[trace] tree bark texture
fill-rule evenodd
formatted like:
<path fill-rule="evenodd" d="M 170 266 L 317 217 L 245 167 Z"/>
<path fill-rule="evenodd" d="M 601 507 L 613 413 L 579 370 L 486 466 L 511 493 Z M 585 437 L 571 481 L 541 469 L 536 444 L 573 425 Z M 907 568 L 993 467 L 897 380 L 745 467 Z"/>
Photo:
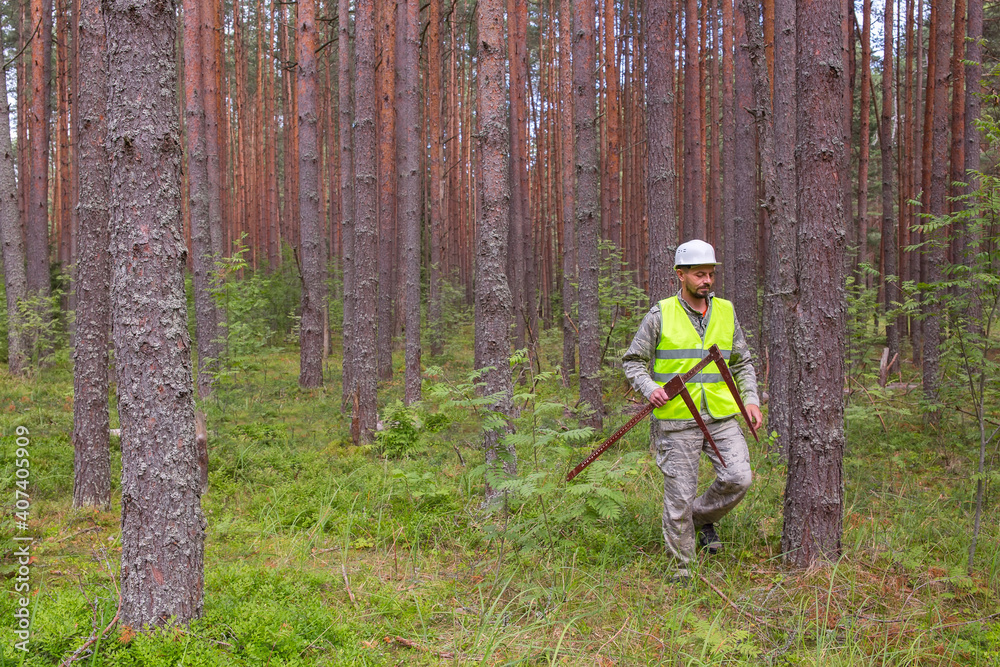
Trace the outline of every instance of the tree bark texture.
<path fill-rule="evenodd" d="M 198 357 L 197 389 L 200 399 L 211 394 L 215 365 L 213 340 L 218 336 L 215 301 L 213 297 L 211 277 L 214 269 L 214 261 L 209 224 L 209 196 L 208 187 L 211 176 L 208 170 L 206 147 L 203 79 L 202 72 L 203 61 L 201 52 L 205 39 L 202 34 L 202 22 L 198 0 L 184 0 L 183 7 L 184 33 L 183 37 L 185 129 L 192 271 L 195 306 L 196 338 Z"/>
<path fill-rule="evenodd" d="M 700 96 L 701 59 L 699 53 L 698 4 L 697 0 L 686 0 L 684 16 L 685 25 L 684 92 L 684 185 L 683 189 L 684 203 L 683 240 L 706 239 L 705 207 L 703 197 L 704 187 L 704 169 L 702 151 L 701 129 L 702 111 Z"/>
<path fill-rule="evenodd" d="M 299 386 L 304 387 L 317 387 L 323 385 L 323 338 L 326 298 L 326 250 L 324 225 L 319 212 L 319 162 L 320 150 L 317 125 L 317 68 L 315 51 L 318 44 L 315 0 L 299 0 L 297 7 L 296 29 L 296 91 L 298 126 L 298 189 L 301 269 L 302 277 L 300 336 L 300 365 Z"/>
<path fill-rule="evenodd" d="M 983 19 L 983 0 L 968 0 L 967 36 L 966 51 L 965 91 L 964 164 L 966 178 L 970 180 L 971 190 L 976 188 L 975 178 L 971 173 L 980 170 L 980 138 L 976 122 L 979 118 L 981 103 L 980 98 L 981 90 Z"/>
<path fill-rule="evenodd" d="M 121 424 L 122 482 L 121 621 L 134 628 L 164 624 L 171 616 L 184 623 L 202 614 L 204 523 L 200 502 L 199 468 L 195 437 L 193 387 L 183 277 L 185 250 L 182 236 L 176 64 L 176 5 L 172 2 L 142 2 L 135 0 L 102 0 L 107 28 L 109 69 L 108 148 L 110 156 L 111 302 Z"/>
<path fill-rule="evenodd" d="M 933 73 L 928 72 L 929 81 L 932 74 L 934 78 L 932 127 L 925 128 L 925 132 L 932 132 L 931 147 L 931 167 L 928 214 L 938 217 L 949 212 L 947 200 L 949 171 L 948 167 L 949 149 L 949 89 L 953 1 L 946 0 L 931 4 L 931 28 L 935 33 L 934 48 L 927 56 L 934 59 Z M 940 361 L 941 323 L 940 306 L 932 298 L 924 302 L 922 376 L 924 396 L 932 406 L 938 402 L 940 375 Z M 925 252 L 926 270 L 925 283 L 935 284 L 941 281 L 946 258 L 947 228 L 941 227 L 925 234 L 929 247 Z M 938 418 L 935 410 L 931 415 L 932 420 Z"/>
<path fill-rule="evenodd" d="M 868 182 L 870 155 L 871 62 L 871 0 L 863 0 L 863 8 L 861 42 L 861 72 L 859 122 L 859 152 L 857 210 L 856 237 L 855 267 L 868 261 L 867 251 L 868 209 Z M 858 273 L 858 280 L 866 285 L 866 278 Z"/>
<path fill-rule="evenodd" d="M 735 229 L 737 180 L 736 175 L 736 111 L 734 78 L 735 72 L 733 47 L 734 43 L 734 0 L 722 0 L 723 43 L 722 66 L 723 111 L 722 128 L 722 160 L 723 182 L 722 202 L 723 228 L 722 268 L 723 276 L 721 291 L 728 299 L 733 300 L 737 291 L 736 278 L 736 248 Z"/>
<path fill-rule="evenodd" d="M 574 116 L 576 171 L 576 206 L 575 211 L 578 245 L 579 294 L 580 396 L 594 413 L 583 422 L 599 429 L 603 421 L 604 411 L 600 377 L 601 361 L 598 282 L 599 262 L 598 241 L 600 229 L 598 143 L 596 118 L 595 61 L 595 6 L 589 2 L 580 2 L 574 6 L 573 64 Z"/>
<path fill-rule="evenodd" d="M 898 256 L 897 222 L 895 212 L 895 179 L 894 175 L 896 150 L 894 126 L 893 57 L 893 31 L 884 31 L 883 54 L 881 125 L 880 144 L 882 175 L 882 244 L 883 312 L 887 315 L 901 299 Z M 895 320 L 886 317 L 886 336 L 890 365 L 900 351 L 900 329 Z M 883 26 L 893 26 L 893 2 L 885 2 Z"/>
<path fill-rule="evenodd" d="M 431 355 L 437 356 L 443 353 L 443 341 L 442 282 L 444 254 L 443 250 L 443 211 L 445 204 L 445 181 L 442 177 L 442 73 L 444 65 L 441 56 L 441 0 L 430 0 L 428 16 L 428 58 L 427 75 L 428 123 L 430 136 L 427 142 L 430 150 L 429 166 L 430 234 L 429 244 L 430 264 L 428 268 L 428 310 L 430 349 Z"/>
<path fill-rule="evenodd" d="M 17 158 L 11 142 L 10 125 L 10 102 L 4 85 L 4 99 L 0 101 L 0 154 L 3 158 L 0 162 L 0 246 L 2 250 L 8 331 L 8 369 L 12 376 L 24 375 L 28 371 L 30 359 L 20 314 L 19 304 L 27 295 L 26 259 L 19 204 L 19 192 L 15 164 Z"/>
<path fill-rule="evenodd" d="M 376 137 L 376 89 L 375 0 L 358 0 L 355 6 L 355 108 L 354 119 L 355 229 L 355 312 L 354 337 L 355 371 L 352 419 L 352 434 L 355 444 L 373 440 L 377 418 L 376 314 L 377 282 L 376 252 L 378 245 Z"/>
<path fill-rule="evenodd" d="M 50 115 L 51 44 L 52 32 L 52 0 L 31 0 L 31 18 L 29 34 L 34 34 L 30 47 L 32 63 L 31 74 L 32 95 L 28 112 L 28 130 L 30 134 L 30 178 L 27 193 L 25 224 L 25 242 L 28 289 L 30 296 L 49 297 L 51 290 L 49 268 L 48 210 Z M 47 311 L 41 315 L 48 318 Z"/>
<path fill-rule="evenodd" d="M 210 271 L 215 272 L 214 261 L 222 259 L 225 249 L 224 240 L 223 200 L 227 192 L 221 185 L 226 172 L 225 147 L 220 145 L 221 118 L 225 108 L 220 90 L 221 72 L 221 41 L 222 25 L 220 0 L 199 0 L 198 6 L 201 23 L 200 35 L 201 43 L 202 107 L 204 115 L 203 125 L 206 166 L 208 174 L 207 189 L 208 204 L 207 208 L 210 245 L 213 261 Z M 208 357 L 217 359 L 222 351 L 222 339 L 225 310 L 215 307 L 210 325 L 214 333 L 208 341 Z M 203 350 L 199 344 L 199 358 Z"/>
<path fill-rule="evenodd" d="M 576 282 L 577 272 L 576 241 L 576 227 L 574 207 L 575 189 L 575 166 L 573 123 L 574 123 L 572 66 L 572 13 L 571 0 L 559 0 L 559 95 L 562 107 L 560 118 L 560 158 L 562 227 L 564 248 L 562 258 L 563 349 L 562 372 L 563 382 L 568 385 L 568 378 L 576 369 L 577 328 L 571 317 L 577 298 Z"/>
<path fill-rule="evenodd" d="M 379 230 L 378 243 L 378 323 L 376 352 L 379 380 L 387 380 L 391 378 L 393 370 L 392 362 L 395 295 L 393 269 L 396 262 L 396 186 L 395 99 L 395 35 L 396 31 L 395 0 L 378 0 L 378 10 L 380 54 L 377 71 L 377 89 L 379 98 L 378 151 L 379 206 L 378 211 Z"/>
<path fill-rule="evenodd" d="M 843 193 L 847 176 L 843 136 L 846 75 L 843 64 L 844 20 L 840 4 L 819 0 L 797 0 L 796 7 L 797 124 L 798 234 L 799 303 L 792 315 L 792 347 L 798 400 L 791 407 L 791 435 L 788 445 L 788 475 L 785 494 L 782 546 L 786 561 L 802 568 L 819 561 L 834 561 L 840 556 L 843 508 L 843 481 L 842 464 L 845 440 L 843 395 L 846 312 L 844 276 L 846 218 Z"/>
<path fill-rule="evenodd" d="M 673 265 L 678 236 L 676 189 L 675 138 L 674 131 L 676 108 L 674 83 L 675 15 L 675 0 L 650 0 L 645 10 L 647 49 L 647 139 L 648 143 L 647 206 L 649 246 L 649 296 L 652 304 L 670 295 L 674 284 Z"/>
<path fill-rule="evenodd" d="M 76 281 L 76 333 L 74 341 L 74 482 L 73 507 L 95 506 L 107 509 L 110 503 L 111 481 L 109 442 L 109 387 L 108 368 L 111 323 L 110 318 L 109 284 L 110 280 L 108 208 L 109 184 L 109 163 L 106 145 L 107 138 L 108 82 L 105 25 L 99 0 L 81 0 L 78 49 L 80 56 L 78 103 L 79 117 L 77 144 L 79 172 L 79 226 Z"/>
<path fill-rule="evenodd" d="M 795 131 L 795 32 L 794 2 L 790 0 L 774 0 L 775 22 L 773 104 L 765 54 L 765 39 L 758 20 L 757 5 L 749 0 L 741 0 L 740 4 L 748 34 L 749 53 L 752 65 L 753 85 L 765 196 L 762 204 L 767 214 L 769 241 L 764 307 L 767 330 L 768 388 L 770 395 L 768 421 L 770 430 L 778 432 L 781 450 L 789 438 L 789 407 L 797 398 L 791 393 L 788 315 L 794 309 L 796 293 L 795 259 L 796 253 L 796 204 L 794 151 Z"/>
<path fill-rule="evenodd" d="M 344 297 L 343 306 L 343 355 L 342 378 L 342 409 L 352 406 L 357 362 L 355 325 L 357 304 L 355 250 L 355 203 L 353 131 L 352 120 L 350 27 L 350 0 L 338 0 L 338 93 L 340 176 L 340 196 L 342 239 L 342 262 Z"/>
<path fill-rule="evenodd" d="M 747 26 L 742 12 L 735 12 L 734 22 L 736 46 L 735 53 L 735 152 L 733 228 L 736 255 L 727 257 L 725 261 L 735 266 L 735 285 L 726 285 L 727 297 L 734 302 L 736 312 L 751 347 L 756 354 L 760 351 L 760 331 L 757 295 L 758 206 L 757 187 L 757 156 L 752 119 L 746 110 L 754 107 L 753 94 L 752 71 L 747 44 Z"/>
<path fill-rule="evenodd" d="M 531 222 L 528 214 L 527 167 L 527 106 L 526 102 L 527 70 L 526 38 L 527 0 L 507 0 L 508 34 L 507 44 L 508 48 L 510 88 L 509 96 L 510 106 L 509 120 L 510 152 L 510 220 L 507 274 L 513 300 L 514 314 L 514 346 L 518 349 L 525 347 L 529 305 L 533 301 L 526 292 L 526 273 L 527 269 L 525 239 L 530 239 Z"/>
<path fill-rule="evenodd" d="M 480 173 L 476 233 L 475 329 L 475 369 L 486 369 L 482 377 L 484 395 L 495 398 L 489 409 L 508 417 L 513 413 L 509 331 L 512 313 L 512 300 L 506 274 L 510 210 L 510 198 L 508 174 L 510 144 L 506 108 L 504 25 L 504 0 L 480 0 L 477 10 L 477 30 L 476 111 Z M 498 475 L 498 463 L 501 459 L 499 430 L 486 432 L 484 443 L 486 462 L 493 472 L 487 472 L 486 502 L 494 502 L 501 494 L 489 481 L 489 477 Z M 514 449 L 510 446 L 503 455 L 503 471 L 510 475 L 516 474 L 516 461 Z"/>
<path fill-rule="evenodd" d="M 418 86 L 419 82 L 419 55 L 420 37 L 419 0 L 399 0 L 402 11 L 399 16 L 404 22 L 396 27 L 403 36 L 397 62 L 399 81 L 397 100 L 399 138 L 398 153 L 399 175 L 399 221 L 402 238 L 402 253 L 405 293 L 405 355 L 404 402 L 408 405 L 421 399 L 421 276 L 420 272 L 421 246 L 421 212 L 420 163 L 421 148 Z"/>
<path fill-rule="evenodd" d="M 952 89 L 950 121 L 951 125 L 951 146 L 949 187 L 951 212 L 955 213 L 964 210 L 966 203 L 964 197 L 970 190 L 962 184 L 966 182 L 964 153 L 965 145 L 965 68 L 964 61 L 965 57 L 967 6 L 966 0 L 954 0 L 953 48 L 951 58 L 951 85 Z M 967 235 L 964 231 L 965 223 L 959 223 L 951 236 L 951 261 L 957 264 L 966 262 Z"/>

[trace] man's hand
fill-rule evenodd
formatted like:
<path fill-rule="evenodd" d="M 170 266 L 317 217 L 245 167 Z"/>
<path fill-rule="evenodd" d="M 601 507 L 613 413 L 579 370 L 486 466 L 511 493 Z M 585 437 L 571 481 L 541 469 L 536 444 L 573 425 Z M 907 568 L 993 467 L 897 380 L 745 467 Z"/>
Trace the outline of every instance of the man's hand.
<path fill-rule="evenodd" d="M 759 429 L 763 423 L 763 418 L 759 406 L 752 404 L 746 406 L 747 411 L 754 429 Z"/>
<path fill-rule="evenodd" d="M 658 408 L 666 405 L 669 400 L 668 394 L 663 387 L 659 387 L 649 396 L 649 401 Z"/>

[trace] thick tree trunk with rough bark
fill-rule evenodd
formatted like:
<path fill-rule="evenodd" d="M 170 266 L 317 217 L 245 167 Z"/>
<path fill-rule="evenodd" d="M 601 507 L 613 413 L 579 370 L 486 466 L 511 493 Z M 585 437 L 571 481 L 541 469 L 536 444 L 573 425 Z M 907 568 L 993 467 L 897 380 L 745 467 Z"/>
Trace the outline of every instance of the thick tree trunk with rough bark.
<path fill-rule="evenodd" d="M 674 81 L 675 6 L 674 0 L 650 0 L 645 11 L 645 28 L 647 55 L 647 135 L 648 147 L 647 202 L 649 248 L 649 297 L 654 303 L 670 295 L 674 284 L 673 262 L 678 238 L 675 155 L 676 151 L 674 130 L 676 109 Z"/>
<path fill-rule="evenodd" d="M 600 375 L 601 364 L 598 277 L 600 259 L 598 248 L 600 225 L 598 142 L 596 118 L 595 63 L 595 42 L 594 38 L 595 10 L 593 3 L 580 2 L 574 6 L 573 61 L 574 117 L 576 167 L 576 203 L 575 214 L 577 227 L 579 283 L 580 398 L 588 404 L 593 414 L 583 422 L 596 428 L 601 428 L 604 412 Z"/>
<path fill-rule="evenodd" d="M 395 0 L 377 0 L 380 57 L 377 70 L 377 93 L 379 97 L 378 116 L 378 161 L 379 197 L 378 220 L 379 227 L 378 244 L 378 321 L 376 355 L 379 380 L 389 380 L 392 376 L 393 368 L 392 363 L 395 297 L 393 270 L 397 259 L 396 246 L 396 191 L 395 93 L 395 35 L 396 31 Z"/>
<path fill-rule="evenodd" d="M 350 0 L 338 0 L 338 91 L 341 225 L 342 229 L 342 257 L 344 298 L 343 309 L 342 409 L 349 409 L 353 401 L 357 361 L 355 323 L 355 314 L 357 306 L 355 254 L 355 198 L 352 119 L 350 27 Z"/>
<path fill-rule="evenodd" d="M 739 319 L 752 349 L 757 353 L 761 350 L 757 294 L 758 205 L 757 186 L 757 158 L 752 118 L 746 110 L 753 106 L 753 88 L 750 58 L 747 47 L 746 23 L 742 12 L 736 11 L 734 20 L 735 38 L 735 149 L 733 178 L 735 190 L 733 214 L 734 256 L 727 256 L 724 260 L 734 266 L 734 284 L 726 284 L 726 297 L 733 301 Z"/>
<path fill-rule="evenodd" d="M 706 239 L 705 209 L 703 196 L 704 186 L 704 169 L 702 157 L 701 125 L 702 109 L 700 102 L 700 88 L 701 60 L 699 53 L 698 4 L 697 0 L 686 0 L 684 16 L 685 27 L 684 72 L 684 182 L 683 192 L 684 200 L 683 240 Z"/>
<path fill-rule="evenodd" d="M 560 117 L 560 133 L 561 151 L 560 156 L 562 223 L 564 249 L 562 259 L 563 345 L 562 375 L 564 384 L 568 385 L 569 377 L 576 369 L 576 349 L 578 336 L 577 327 L 570 317 L 577 300 L 576 280 L 577 272 L 576 239 L 576 229 L 574 209 L 575 187 L 575 166 L 573 125 L 574 121 L 572 71 L 572 15 L 571 0 L 560 0 L 559 11 L 559 87 L 562 110 Z"/>
<path fill-rule="evenodd" d="M 420 156 L 421 152 L 418 86 L 420 33 L 419 0 L 399 0 L 402 11 L 398 15 L 404 24 L 396 26 L 402 36 L 397 62 L 399 88 L 397 92 L 398 130 L 399 197 L 398 201 L 400 230 L 402 241 L 403 281 L 405 288 L 405 353 L 404 402 L 408 405 L 421 399 L 421 282 L 420 278 L 421 222 Z"/>
<path fill-rule="evenodd" d="M 183 39 L 185 128 L 190 234 L 198 359 L 197 387 L 199 398 L 206 398 L 211 392 L 215 366 L 213 339 L 217 338 L 216 313 L 211 280 L 214 264 L 209 223 L 209 180 L 214 176 L 209 174 L 206 150 L 202 50 L 205 40 L 202 34 L 202 21 L 199 8 L 200 0 L 184 0 L 183 7 L 184 34 Z"/>
<path fill-rule="evenodd" d="M 173 2 L 102 0 L 107 26 L 109 69 L 108 148 L 110 156 L 111 298 L 121 426 L 122 502 L 121 621 L 132 628 L 165 624 L 172 616 L 182 624 L 201 615 L 203 599 L 204 520 L 201 509 L 189 336 L 187 332 L 183 274 L 185 251 L 181 225 L 180 161 L 175 57 L 176 39 L 176 8 Z"/>
<path fill-rule="evenodd" d="M 845 114 L 846 74 L 843 67 L 844 19 L 840 4 L 821 0 L 800 0 L 796 3 L 797 131 L 799 305 L 793 313 L 791 349 L 795 359 L 796 395 L 803 398 L 791 405 L 791 435 L 788 445 L 788 476 L 785 494 L 782 548 L 787 562 L 803 568 L 820 561 L 833 562 L 840 556 L 843 508 L 843 456 L 845 440 L 843 394 L 846 309 L 844 278 L 846 212 L 843 208 L 844 183 L 848 177 L 842 136 Z"/>
<path fill-rule="evenodd" d="M 934 48 L 927 56 L 934 59 L 933 72 L 929 70 L 928 77 L 934 77 L 933 96 L 932 127 L 925 128 L 925 132 L 932 132 L 931 147 L 931 170 L 928 213 L 933 216 L 941 216 L 948 212 L 947 196 L 948 192 L 949 122 L 949 99 L 950 59 L 952 47 L 953 0 L 932 3 L 931 14 L 931 29 L 935 33 Z M 940 305 L 928 300 L 924 305 L 926 316 L 923 322 L 922 382 L 925 397 L 933 406 L 939 399 L 941 323 Z M 943 227 L 925 233 L 930 247 L 925 251 L 926 271 L 925 282 L 934 285 L 942 280 L 948 230 Z M 931 420 L 936 420 L 939 412 L 931 412 Z"/>
<path fill-rule="evenodd" d="M 894 303 L 899 302 L 901 297 L 897 256 L 897 221 L 894 213 L 895 201 L 895 136 L 893 122 L 894 116 L 893 69 L 893 31 L 884 31 L 883 53 L 882 96 L 880 143 L 882 174 L 882 244 L 883 310 L 886 314 L 894 308 Z M 886 317 L 886 336 L 890 365 L 900 350 L 900 330 L 895 321 Z M 883 25 L 893 26 L 893 2 L 885 2 Z"/>
<path fill-rule="evenodd" d="M 526 0 L 507 0 L 508 34 L 507 45 L 508 49 L 510 89 L 509 96 L 510 108 L 509 119 L 510 153 L 510 220 L 507 267 L 507 274 L 513 300 L 514 336 L 514 346 L 519 349 L 525 347 L 529 303 L 531 300 L 526 293 L 526 274 L 525 237 L 530 238 L 530 220 L 528 216 L 526 179 L 521 177 L 527 173 L 527 116 L 526 93 L 527 80 Z M 525 33 L 521 32 L 523 25 Z"/>
<path fill-rule="evenodd" d="M 754 111 L 756 116 L 765 196 L 762 204 L 767 214 L 769 241 L 764 307 L 766 315 L 769 405 L 769 429 L 778 432 L 782 450 L 789 437 L 788 417 L 790 404 L 795 400 L 789 380 L 790 363 L 787 315 L 794 307 L 796 292 L 795 260 L 796 252 L 796 206 L 794 150 L 795 131 L 794 4 L 791 0 L 776 0 L 774 4 L 775 18 L 779 23 L 775 31 L 774 100 L 772 105 L 771 92 L 772 87 L 765 58 L 765 38 L 759 23 L 757 4 L 749 0 L 739 0 L 748 33 L 749 53 L 753 69 Z"/>
<path fill-rule="evenodd" d="M 859 152 L 857 210 L 858 214 L 856 225 L 857 239 L 857 249 L 854 254 L 855 266 L 868 261 L 867 253 L 868 207 L 868 182 L 870 155 L 870 141 L 871 73 L 871 0 L 863 0 L 863 10 L 861 40 L 861 69 L 859 127 Z M 867 280 L 859 274 L 859 281 Z"/>
<path fill-rule="evenodd" d="M 506 274 L 510 199 L 508 173 L 510 147 L 506 106 L 503 0 L 480 0 L 477 11 L 477 89 L 476 114 L 480 173 L 476 233 L 475 369 L 487 369 L 482 376 L 484 395 L 496 397 L 489 409 L 509 417 L 513 412 L 509 330 L 512 313 L 512 301 Z M 498 461 L 502 461 L 503 472 L 510 475 L 516 474 L 516 458 L 512 446 L 500 453 L 500 431 L 495 430 L 485 433 L 484 449 L 487 465 L 485 497 L 487 502 L 493 502 L 502 495 L 489 480 L 499 478 Z"/>
<path fill-rule="evenodd" d="M 227 191 L 221 186 L 226 170 L 225 149 L 220 147 L 220 120 L 225 108 L 220 91 L 221 73 L 220 69 L 221 51 L 221 11 L 220 0 L 200 0 L 198 4 L 201 22 L 200 37 L 202 43 L 200 51 L 201 59 L 203 122 L 205 156 L 208 175 L 207 197 L 208 228 L 213 264 L 209 269 L 215 274 L 214 262 L 222 259 L 224 253 L 223 228 L 223 199 Z M 208 340 L 208 356 L 217 359 L 222 352 L 223 322 L 225 318 L 225 310 L 215 307 L 213 313 L 213 319 L 210 324 L 214 335 Z M 199 344 L 199 356 L 204 352 Z"/>
<path fill-rule="evenodd" d="M 0 170 L 0 246 L 2 250 L 8 331 L 8 369 L 11 374 L 17 376 L 27 372 L 30 359 L 20 316 L 19 304 L 27 295 L 26 260 L 19 205 L 19 192 L 15 166 L 17 156 L 12 146 L 10 130 L 10 105 L 4 85 L 4 99 L 0 101 Z"/>
<path fill-rule="evenodd" d="M 976 122 L 980 116 L 981 101 L 980 101 L 982 61 L 983 13 L 983 0 L 968 0 L 967 36 L 966 53 L 965 89 L 964 164 L 966 178 L 970 179 L 970 186 L 975 189 L 974 177 L 970 174 L 980 169 L 980 137 Z"/>
<path fill-rule="evenodd" d="M 962 197 L 968 193 L 968 188 L 960 183 L 966 183 L 964 151 L 965 147 L 965 73 L 966 69 L 964 64 L 966 43 L 967 6 L 966 0 L 955 0 L 953 34 L 953 48 L 951 58 L 951 85 L 952 89 L 950 123 L 951 121 L 950 175 L 949 179 L 950 205 L 951 212 L 956 213 L 965 209 L 966 203 Z M 951 236 L 951 258 L 954 263 L 965 263 L 968 237 L 961 228 L 966 225 L 959 223 Z"/>
<path fill-rule="evenodd" d="M 315 52 L 318 43 L 315 0 L 299 0 L 297 7 L 296 30 L 296 49 L 297 65 L 295 73 L 298 122 L 298 189 L 300 241 L 300 255 L 302 279 L 300 338 L 300 367 L 299 386 L 304 387 L 317 387 L 323 385 L 323 338 L 326 297 L 326 250 L 324 226 L 319 213 L 319 159 L 320 149 L 317 126 L 317 69 Z"/>
<path fill-rule="evenodd" d="M 81 0 L 78 47 L 80 56 L 78 107 L 79 117 L 77 143 L 79 174 L 79 225 L 76 285 L 77 296 L 74 377 L 74 507 L 93 506 L 107 508 L 110 503 L 109 411 L 108 406 L 109 387 L 108 368 L 111 323 L 109 295 L 110 267 L 108 251 L 109 237 L 108 217 L 109 165 L 107 150 L 108 71 L 107 67 L 105 25 L 99 0 Z"/>
<path fill-rule="evenodd" d="M 28 121 L 30 136 L 30 174 L 27 195 L 25 221 L 25 242 L 28 290 L 30 296 L 49 297 L 51 290 L 50 284 L 48 212 L 49 198 L 49 137 L 52 20 L 52 0 L 31 0 L 29 35 L 34 35 L 31 39 L 30 50 L 32 62 L 31 75 L 32 95 L 28 112 Z M 41 316 L 47 319 L 49 315 L 46 309 Z"/>
<path fill-rule="evenodd" d="M 734 222 L 736 214 L 736 193 L 739 186 L 736 175 L 736 113 L 734 76 L 734 0 L 722 0 L 723 47 L 722 64 L 723 111 L 722 128 L 722 157 L 723 185 L 722 200 L 723 230 L 722 267 L 723 279 L 721 287 L 722 294 L 732 301 L 737 291 L 736 278 L 736 244 Z"/>
<path fill-rule="evenodd" d="M 429 244 L 430 264 L 428 268 L 428 310 L 430 349 L 432 355 L 437 356 L 443 352 L 442 278 L 443 272 L 443 214 L 445 191 L 445 181 L 442 176 L 442 73 L 444 65 L 441 59 L 441 0 L 430 0 L 428 18 L 428 55 L 426 96 L 428 100 L 428 131 L 430 135 L 427 142 L 430 150 L 429 166 L 430 234 Z"/>
<path fill-rule="evenodd" d="M 354 245 L 355 273 L 354 374 L 354 392 L 350 399 L 352 407 L 352 435 L 355 443 L 373 440 L 377 418 L 376 317 L 376 301 L 377 293 L 376 250 L 378 246 L 376 138 L 376 91 L 375 0 L 358 0 L 355 6 L 355 71 L 354 102 L 355 241 Z"/>

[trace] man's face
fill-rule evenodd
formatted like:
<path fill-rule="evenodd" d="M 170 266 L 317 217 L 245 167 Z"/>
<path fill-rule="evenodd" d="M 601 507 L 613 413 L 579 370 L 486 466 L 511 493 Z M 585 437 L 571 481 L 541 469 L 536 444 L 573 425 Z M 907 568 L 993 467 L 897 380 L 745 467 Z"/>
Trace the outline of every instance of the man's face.
<path fill-rule="evenodd" d="M 676 269 L 677 274 L 681 282 L 682 288 L 686 294 L 698 299 L 703 299 L 707 298 L 713 286 L 716 266 L 711 265 L 702 265 L 693 267 Z"/>

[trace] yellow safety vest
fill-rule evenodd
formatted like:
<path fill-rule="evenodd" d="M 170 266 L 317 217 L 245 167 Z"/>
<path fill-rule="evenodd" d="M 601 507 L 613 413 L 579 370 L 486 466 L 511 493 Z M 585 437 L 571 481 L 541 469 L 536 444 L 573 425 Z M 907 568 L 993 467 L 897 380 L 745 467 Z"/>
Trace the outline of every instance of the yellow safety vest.
<path fill-rule="evenodd" d="M 659 302 L 661 313 L 661 337 L 655 353 L 652 378 L 662 386 L 676 375 L 684 373 L 692 368 L 707 354 L 707 350 L 714 344 L 718 345 L 726 361 L 731 357 L 735 332 L 735 312 L 732 302 L 716 297 L 712 298 L 704 340 L 698 333 L 678 297 L 672 296 Z M 686 384 L 695 405 L 701 408 L 703 395 L 709 413 L 715 420 L 735 415 L 739 410 L 737 404 L 713 362 Z M 659 419 L 670 420 L 691 420 L 694 416 L 679 396 L 662 407 L 654 409 L 654 416 Z"/>

